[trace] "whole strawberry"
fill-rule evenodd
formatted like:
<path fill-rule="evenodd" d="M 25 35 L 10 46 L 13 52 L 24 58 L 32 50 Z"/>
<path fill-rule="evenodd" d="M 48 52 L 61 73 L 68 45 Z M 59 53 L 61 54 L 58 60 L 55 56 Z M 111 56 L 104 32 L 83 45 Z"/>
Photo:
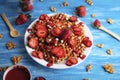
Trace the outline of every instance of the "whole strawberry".
<path fill-rule="evenodd" d="M 76 8 L 77 12 L 77 14 L 81 17 L 87 16 L 86 15 L 86 6 L 80 6 Z"/>
<path fill-rule="evenodd" d="M 21 10 L 25 12 L 30 11 L 33 9 L 33 6 L 31 2 L 29 1 L 31 0 L 22 0 L 18 3 L 20 4 L 20 8 L 23 9 Z"/>
<path fill-rule="evenodd" d="M 15 24 L 18 25 L 25 23 L 28 21 L 28 18 L 32 17 L 28 14 L 23 14 L 23 13 L 19 15 L 16 19 Z"/>

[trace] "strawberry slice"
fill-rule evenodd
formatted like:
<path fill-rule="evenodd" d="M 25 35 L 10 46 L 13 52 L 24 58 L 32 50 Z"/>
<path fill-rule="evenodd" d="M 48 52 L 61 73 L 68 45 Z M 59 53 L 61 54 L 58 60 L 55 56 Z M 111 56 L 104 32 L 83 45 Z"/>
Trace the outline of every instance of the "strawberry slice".
<path fill-rule="evenodd" d="M 62 30 L 61 39 L 65 40 L 70 37 L 72 33 L 71 30 L 70 31 L 67 27 L 63 32 Z"/>
<path fill-rule="evenodd" d="M 51 53 L 55 55 L 55 56 L 59 58 L 63 58 L 65 56 L 65 52 L 63 48 L 58 46 L 54 47 L 53 47 L 51 51 Z"/>
<path fill-rule="evenodd" d="M 92 41 L 88 40 L 86 41 L 84 41 L 83 44 L 87 47 L 91 47 L 92 45 Z"/>
<path fill-rule="evenodd" d="M 81 60 L 85 59 L 86 55 L 82 54 L 80 55 L 80 59 L 83 59 Z"/>
<path fill-rule="evenodd" d="M 75 64 L 79 63 L 78 62 L 78 58 L 76 57 L 70 57 L 69 59 L 70 63 Z"/>
<path fill-rule="evenodd" d="M 37 48 L 38 44 L 38 40 L 35 38 L 30 38 L 28 42 L 29 47 L 33 48 L 33 49 Z"/>
<path fill-rule="evenodd" d="M 45 38 L 47 35 L 47 30 L 45 29 L 39 29 L 36 31 L 36 35 L 40 38 Z"/>
<path fill-rule="evenodd" d="M 51 32 L 53 36 L 58 37 L 59 37 L 62 31 L 62 30 L 57 27 L 55 28 L 53 28 Z"/>
<path fill-rule="evenodd" d="M 43 59 L 44 58 L 43 53 L 44 52 L 39 51 L 38 53 L 37 51 L 38 57 L 39 59 Z"/>
<path fill-rule="evenodd" d="M 41 29 L 45 29 L 46 28 L 43 24 L 39 23 L 37 23 L 36 22 L 35 27 L 36 30 Z"/>
<path fill-rule="evenodd" d="M 67 40 L 68 46 L 69 44 L 72 49 L 75 47 L 76 43 L 76 39 L 74 38 L 75 39 L 70 38 L 68 39 Z"/>
<path fill-rule="evenodd" d="M 88 41 L 89 39 L 89 37 L 84 37 L 86 38 L 83 38 L 82 42 Z"/>
<path fill-rule="evenodd" d="M 100 21 L 97 19 L 96 19 L 93 24 L 96 28 L 99 28 L 101 25 Z"/>
<path fill-rule="evenodd" d="M 74 22 L 78 21 L 77 20 L 77 17 L 75 16 L 71 16 L 69 19 L 69 21 Z"/>
<path fill-rule="evenodd" d="M 55 24 L 57 27 L 61 27 L 63 25 L 62 22 L 58 22 Z"/>
<path fill-rule="evenodd" d="M 68 66 L 72 66 L 73 64 L 68 60 L 64 63 Z"/>
<path fill-rule="evenodd" d="M 50 18 L 49 17 L 47 14 L 42 14 L 41 16 L 40 14 L 39 20 L 46 20 L 48 22 Z"/>
<path fill-rule="evenodd" d="M 33 56 L 37 58 L 38 56 L 38 55 L 36 51 L 32 51 L 32 56 Z"/>

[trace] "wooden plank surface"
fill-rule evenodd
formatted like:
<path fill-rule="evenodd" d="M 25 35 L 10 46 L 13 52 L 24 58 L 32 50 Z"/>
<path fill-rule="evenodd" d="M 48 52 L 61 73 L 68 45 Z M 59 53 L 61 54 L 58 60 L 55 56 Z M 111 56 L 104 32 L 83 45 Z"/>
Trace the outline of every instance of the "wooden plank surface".
<path fill-rule="evenodd" d="M 18 2 L 15 0 L 13 1 L 9 0 L 3 1 L 1 0 L 0 3 L 0 14 L 4 12 L 7 16 L 10 21 L 14 27 L 16 29 L 20 32 L 20 36 L 17 38 L 11 38 L 9 35 L 9 30 L 3 21 L 1 17 L 0 18 L 0 33 L 4 34 L 2 39 L 0 39 L 0 66 L 7 66 L 7 65 L 11 66 L 12 64 L 10 58 L 15 55 L 21 55 L 23 58 L 20 64 L 27 66 L 30 70 L 32 74 L 32 79 L 34 80 L 34 78 L 38 76 L 42 76 L 46 78 L 48 80 L 81 80 L 84 78 L 88 78 L 91 80 L 120 80 L 120 41 L 118 41 L 109 35 L 104 32 L 94 28 L 91 26 L 92 22 L 96 19 L 99 19 L 104 26 L 108 29 L 114 32 L 120 36 L 120 0 L 92 0 L 94 4 L 91 6 L 86 3 L 85 0 L 45 0 L 42 2 L 38 1 L 40 0 L 35 0 L 33 6 L 34 4 L 34 8 L 33 10 L 30 14 L 32 15 L 32 19 L 30 20 L 26 23 L 22 25 L 17 26 L 14 22 L 19 13 L 18 8 Z M 45 67 L 44 67 L 37 63 L 28 55 L 24 46 L 24 34 L 26 29 L 32 21 L 39 17 L 40 14 L 47 13 L 45 14 L 54 13 L 50 11 L 50 7 L 53 6 L 57 9 L 56 13 L 60 12 L 65 13 L 72 15 L 74 15 L 73 12 L 73 10 L 74 12 L 76 7 L 80 6 L 81 5 L 85 5 L 87 8 L 87 14 L 84 18 L 78 17 L 81 20 L 86 24 L 91 31 L 93 36 L 93 46 L 92 50 L 90 54 L 85 61 L 78 65 L 78 66 L 68 69 L 63 70 L 49 69 Z M 113 64 L 114 70 L 115 70 L 114 74 L 110 74 L 104 71 L 104 70 L 102 66 L 108 63 Z M 10 41 L 12 41 L 16 43 L 17 44 L 16 48 L 9 50 L 6 47 L 6 43 Z M 90 72 L 86 72 L 86 67 L 88 64 L 92 64 L 93 68 Z M 113 19 L 114 23 L 113 24 L 109 24 L 106 22 L 107 18 L 109 18 Z M 113 51 L 112 55 L 108 55 L 106 52 L 107 49 L 111 49 Z M 97 44 L 100 43 L 104 44 L 104 46 L 105 47 L 101 48 L 96 47 L 96 43 Z M 65 6 L 60 6 L 66 1 L 68 1 L 69 5 L 70 6 L 63 7 Z M 97 16 L 93 18 L 92 19 L 90 15 L 93 13 L 97 14 L 95 15 Z M 0 80 L 2 80 L 3 72 L 0 72 Z"/>

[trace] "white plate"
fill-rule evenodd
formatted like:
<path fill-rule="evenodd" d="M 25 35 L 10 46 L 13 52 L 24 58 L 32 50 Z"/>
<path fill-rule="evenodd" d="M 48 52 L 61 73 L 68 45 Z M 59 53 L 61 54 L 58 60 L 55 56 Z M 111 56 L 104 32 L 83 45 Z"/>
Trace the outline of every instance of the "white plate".
<path fill-rule="evenodd" d="M 79 64 L 85 60 L 88 56 L 91 50 L 92 46 L 90 48 L 86 48 L 84 52 L 82 53 L 85 53 L 86 56 L 84 60 L 80 60 L 82 59 L 78 58 L 78 63 L 77 64 L 72 66 L 68 66 L 64 63 L 58 64 L 52 64 L 54 65 L 49 68 L 59 69 L 63 69 L 70 68 Z M 46 65 L 48 62 L 42 59 L 38 59 L 38 58 L 32 56 L 31 53 L 34 49 L 33 49 L 28 46 L 26 46 L 27 42 L 27 37 L 29 34 L 27 30 L 26 30 L 24 39 L 25 47 L 28 53 L 32 58 L 34 60 L 38 63 L 46 67 Z M 93 43 L 93 38 L 91 33 L 88 27 L 84 24 L 85 34 L 85 36 L 88 36 Z M 28 29 L 32 27 L 32 25 L 39 19 L 34 20 L 29 26 Z M 51 15 L 55 15 L 53 14 L 49 14 L 49 16 Z M 78 18 L 78 22 L 82 22 L 79 20 Z M 71 16 L 69 15 L 65 14 L 68 16 Z"/>

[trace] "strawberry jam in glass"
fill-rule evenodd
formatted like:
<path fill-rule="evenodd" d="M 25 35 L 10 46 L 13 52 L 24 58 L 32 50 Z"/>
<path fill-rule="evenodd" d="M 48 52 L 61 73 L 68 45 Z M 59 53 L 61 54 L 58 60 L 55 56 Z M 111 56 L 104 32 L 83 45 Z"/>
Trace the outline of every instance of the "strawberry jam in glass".
<path fill-rule="evenodd" d="M 3 78 L 3 80 L 31 80 L 31 75 L 29 70 L 24 66 L 18 65 L 14 65 L 16 66 L 9 67 L 5 72 Z"/>

